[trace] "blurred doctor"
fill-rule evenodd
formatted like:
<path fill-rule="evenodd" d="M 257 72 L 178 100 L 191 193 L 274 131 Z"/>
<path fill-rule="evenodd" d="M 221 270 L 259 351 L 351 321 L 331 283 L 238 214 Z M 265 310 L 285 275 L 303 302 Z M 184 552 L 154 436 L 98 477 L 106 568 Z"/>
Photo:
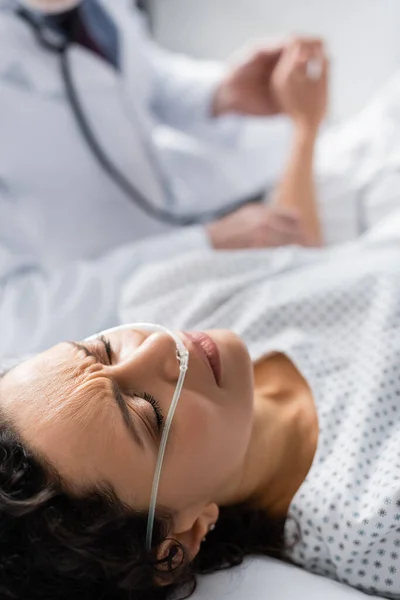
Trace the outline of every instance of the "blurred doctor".
<path fill-rule="evenodd" d="M 303 242 L 302 224 L 295 213 L 283 210 L 294 206 L 253 204 L 204 225 L 195 225 L 197 218 L 188 218 L 264 194 L 282 169 L 289 146 L 281 142 L 290 131 L 279 119 L 259 119 L 291 110 L 281 100 L 290 93 L 291 82 L 282 73 L 279 97 L 274 91 L 271 79 L 284 48 L 260 48 L 231 66 L 196 61 L 161 50 L 148 39 L 140 14 L 128 0 L 0 0 L 0 332 L 0 356 L 20 350 L 22 330 L 26 351 L 39 349 L 63 336 L 65 326 L 76 337 L 94 330 L 114 320 L 108 296 L 116 292 L 91 283 L 89 261 L 102 260 L 102 270 L 107 263 L 118 282 L 124 262 L 109 258 L 118 246 L 133 243 L 129 266 L 195 249 L 255 247 Z M 66 82 L 66 63 L 82 119 L 74 111 Z M 60 40 L 69 44 L 65 54 L 53 49 Z M 262 136 L 250 136 L 255 116 L 257 132 L 263 121 Z M 178 219 L 163 217 L 178 214 L 187 227 L 177 228 Z M 288 170 L 289 189 L 296 189 L 293 173 Z M 320 47 L 319 42 L 308 41 L 308 48 Z M 71 318 L 76 325 L 76 332 L 71 330 Z M 150 208 L 143 211 L 143 198 Z"/>
<path fill-rule="evenodd" d="M 146 34 L 140 14 L 128 0 L 0 0 L 0 199 L 12 197 L 23 214 L 22 222 L 16 223 L 16 239 L 20 237 L 21 226 L 28 249 L 56 260 L 96 256 L 117 245 L 171 229 L 171 225 L 150 216 L 138 207 L 107 173 L 85 141 L 73 115 L 60 70 L 60 55 L 41 44 L 41 32 L 51 29 L 72 38 L 68 61 L 81 107 L 96 138 L 114 166 L 154 205 L 176 214 L 200 213 L 262 194 L 276 173 L 277 155 L 275 131 L 283 124 L 271 123 L 271 132 L 266 128 L 263 146 L 250 146 L 243 131 L 248 123 L 240 114 L 271 115 L 280 110 L 271 92 L 269 78 L 280 54 L 276 49 L 256 51 L 241 65 L 233 67 L 197 61 L 168 53 L 154 45 Z M 20 8 L 32 19 L 21 18 Z M 8 217 L 8 230 L 13 226 Z"/>

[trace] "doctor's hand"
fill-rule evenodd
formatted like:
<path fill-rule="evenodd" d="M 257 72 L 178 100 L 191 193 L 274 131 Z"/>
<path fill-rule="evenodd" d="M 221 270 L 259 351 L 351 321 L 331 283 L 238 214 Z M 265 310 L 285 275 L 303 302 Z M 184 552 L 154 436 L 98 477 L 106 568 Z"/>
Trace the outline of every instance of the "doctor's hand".
<path fill-rule="evenodd" d="M 236 211 L 208 225 L 206 229 L 214 249 L 238 249 L 274 247 L 293 244 L 304 245 L 306 240 L 299 217 L 294 210 L 270 207 L 260 203 L 249 203 Z"/>
<path fill-rule="evenodd" d="M 272 74 L 281 56 L 286 44 L 280 43 L 275 45 L 267 45 L 241 52 L 237 58 L 233 57 L 231 64 L 226 75 L 218 86 L 213 99 L 212 112 L 215 117 L 224 114 L 233 112 L 257 116 L 275 115 L 282 111 L 272 89 L 271 84 Z"/>

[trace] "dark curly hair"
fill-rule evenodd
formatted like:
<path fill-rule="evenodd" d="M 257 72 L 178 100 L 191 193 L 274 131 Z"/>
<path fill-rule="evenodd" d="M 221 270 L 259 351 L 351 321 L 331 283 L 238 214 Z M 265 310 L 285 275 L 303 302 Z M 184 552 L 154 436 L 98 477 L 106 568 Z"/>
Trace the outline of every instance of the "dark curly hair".
<path fill-rule="evenodd" d="M 79 497 L 73 495 L 53 468 L 41 457 L 30 450 L 4 415 L 0 415 L 0 597 L 5 600 L 165 600 L 171 591 L 178 588 L 180 597 L 188 597 L 196 586 L 196 574 L 211 572 L 240 564 L 246 554 L 261 553 L 283 559 L 283 535 L 284 519 L 273 520 L 263 511 L 242 506 L 222 507 L 217 527 L 211 532 L 194 562 L 190 563 L 184 548 L 177 542 L 171 542 L 168 556 L 160 560 L 157 556 L 157 547 L 167 539 L 171 519 L 168 513 L 159 512 L 154 525 L 153 551 L 147 553 L 145 545 L 147 516 L 123 504 L 108 487 L 89 490 Z"/>

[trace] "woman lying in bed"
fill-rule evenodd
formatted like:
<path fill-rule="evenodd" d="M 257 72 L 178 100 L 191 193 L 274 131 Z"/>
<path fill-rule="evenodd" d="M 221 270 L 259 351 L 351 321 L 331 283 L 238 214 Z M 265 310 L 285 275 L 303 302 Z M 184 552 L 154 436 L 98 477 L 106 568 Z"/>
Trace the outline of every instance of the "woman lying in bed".
<path fill-rule="evenodd" d="M 283 559 L 370 592 L 397 599 L 400 595 L 400 238 L 388 238 L 381 243 L 372 237 L 335 250 L 285 250 L 196 255 L 147 269 L 126 288 L 121 312 L 123 318 L 159 319 L 174 331 L 130 325 L 85 341 L 62 343 L 8 371 L 0 380 L 0 598 L 68 600 L 164 599 L 176 587 L 183 596 L 193 589 L 196 574 L 236 565 L 248 554 L 261 553 Z M 179 399 L 172 421 L 157 490 L 155 472 L 173 398 Z M 154 521 L 149 513 L 152 492 L 157 504 Z"/>
<path fill-rule="evenodd" d="M 195 575 L 238 564 L 246 554 L 259 553 L 279 557 L 372 593 L 398 598 L 400 593 L 400 241 L 380 245 L 372 243 L 327 251 L 305 250 L 301 261 L 293 260 L 294 250 L 249 252 L 194 257 L 157 267 L 134 280 L 125 297 L 125 312 L 164 318 L 188 352 L 188 367 L 166 447 L 149 549 L 146 542 L 150 496 L 163 432 L 180 373 L 176 340 L 166 331 L 151 331 L 132 324 L 86 341 L 63 343 L 13 368 L 0 381 L 0 537 L 0 597 L 70 599 L 166 598 L 171 587 L 187 581 L 191 590 Z M 212 328 L 204 334 L 188 330 L 195 326 Z M 175 330 L 179 321 L 189 332 Z M 176 291 L 183 275 L 186 283 Z"/>

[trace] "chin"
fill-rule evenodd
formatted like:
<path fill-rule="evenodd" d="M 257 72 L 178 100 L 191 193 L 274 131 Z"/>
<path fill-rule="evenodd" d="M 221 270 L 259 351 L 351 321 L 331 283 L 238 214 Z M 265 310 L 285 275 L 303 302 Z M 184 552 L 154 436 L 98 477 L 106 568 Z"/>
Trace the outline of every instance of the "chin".
<path fill-rule="evenodd" d="M 242 338 L 229 330 L 220 329 L 222 330 L 209 330 L 205 332 L 211 337 L 217 345 L 220 354 L 222 367 L 222 380 L 223 386 L 234 389 L 241 394 L 249 395 L 249 401 L 253 402 L 254 379 L 253 378 L 253 366 L 248 349 Z"/>
<path fill-rule="evenodd" d="M 241 355 L 242 359 L 251 362 L 249 352 L 247 346 L 241 337 L 236 334 L 230 330 L 224 329 L 214 329 L 204 331 L 218 344 L 234 352 L 239 354 L 237 355 Z"/>

